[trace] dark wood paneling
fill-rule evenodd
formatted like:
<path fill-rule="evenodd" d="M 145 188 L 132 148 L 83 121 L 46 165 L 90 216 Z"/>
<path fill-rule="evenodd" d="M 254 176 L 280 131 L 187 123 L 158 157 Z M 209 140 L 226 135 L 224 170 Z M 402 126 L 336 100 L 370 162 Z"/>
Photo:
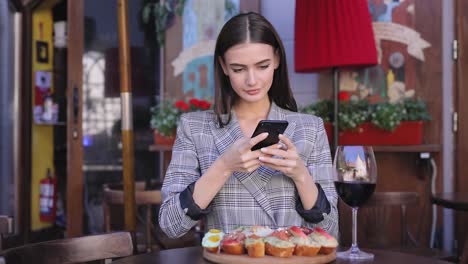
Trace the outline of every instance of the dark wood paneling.
<path fill-rule="evenodd" d="M 31 219 L 31 177 L 32 173 L 31 169 L 32 137 L 31 133 L 32 129 L 32 88 L 32 64 L 31 58 L 32 56 L 32 11 L 37 6 L 39 1 L 30 1 L 23 11 L 23 43 L 22 68 L 23 76 L 21 86 L 20 99 L 21 123 L 20 161 L 18 189 L 20 190 L 20 209 L 18 218 L 13 221 L 18 221 L 19 231 L 24 243 L 30 240 Z"/>
<path fill-rule="evenodd" d="M 425 62 L 418 61 L 415 70 L 416 74 L 415 83 L 416 94 L 422 98 L 427 104 L 432 120 L 425 123 L 424 137 L 425 143 L 432 144 L 442 144 L 442 126 L 443 126 L 442 113 L 443 102 L 442 79 L 442 2 L 438 0 L 415 0 L 415 30 L 421 34 L 421 37 L 432 45 L 424 50 Z M 426 189 L 420 194 L 424 201 L 423 208 L 425 209 L 422 215 L 413 215 L 412 221 L 423 218 L 421 226 L 422 232 L 420 242 L 425 246 L 429 245 L 430 235 L 430 228 L 432 216 L 432 209 L 428 198 L 430 195 L 430 177 L 427 177 L 428 181 L 425 183 Z M 443 184 L 443 151 L 433 157 L 437 166 L 437 171 L 436 192 L 441 192 Z M 437 220 L 437 229 L 442 228 L 442 221 Z M 442 219 L 441 211 L 438 207 L 438 219 Z"/>
<path fill-rule="evenodd" d="M 416 74 L 415 84 L 416 94 L 422 98 L 427 104 L 432 118 L 431 122 L 427 122 L 424 133 L 425 143 L 431 143 L 440 144 L 442 140 L 442 65 L 442 33 L 441 29 L 442 23 L 441 13 L 442 7 L 442 2 L 438 0 L 415 0 L 415 30 L 421 34 L 421 38 L 430 43 L 431 47 L 424 49 L 425 62 L 418 61 L 415 68 Z"/>
<path fill-rule="evenodd" d="M 459 58 L 457 62 L 456 75 L 456 87 L 455 98 L 456 110 L 459 114 L 458 127 L 458 132 L 456 136 L 456 156 L 455 161 L 456 171 L 455 175 L 456 183 L 456 191 L 463 192 L 468 192 L 468 165 L 467 161 L 468 153 L 468 76 L 468 15 L 467 11 L 468 9 L 468 1 L 464 0 L 457 0 L 456 12 L 457 38 L 459 42 Z M 455 231 L 456 237 L 459 243 L 459 249 L 462 249 L 466 237 L 468 237 L 468 229 L 466 225 L 468 222 L 468 212 L 457 212 L 456 230 Z"/>
<path fill-rule="evenodd" d="M 419 203 L 413 208 L 408 208 L 408 223 L 410 231 L 422 246 L 429 246 L 430 228 L 432 216 L 432 208 L 429 200 L 431 177 L 430 160 L 421 160 L 418 152 L 430 152 L 437 166 L 437 192 L 442 190 L 443 175 L 442 152 L 441 148 L 442 138 L 442 35 L 441 27 L 442 25 L 441 0 L 408 0 L 414 3 L 414 29 L 421 34 L 421 38 L 429 42 L 432 46 L 423 50 L 425 61 L 421 61 L 411 58 L 413 62 L 411 66 L 415 76 L 413 80 L 414 87 L 407 87 L 416 89 L 416 95 L 427 103 L 432 119 L 424 124 L 424 143 L 429 145 L 404 148 L 396 147 L 390 147 L 376 148 L 376 157 L 378 164 L 378 182 L 376 191 L 416 191 L 419 195 Z M 342 237 L 344 241 L 349 243 L 351 231 L 350 209 L 341 207 L 341 219 Z M 387 228 L 391 229 L 389 240 L 392 245 L 398 246 L 400 238 L 400 230 L 399 223 L 391 223 Z M 365 212 L 359 217 L 360 225 L 358 231 L 360 235 L 358 239 L 363 246 L 369 245 L 365 235 Z M 321 80 L 321 92 L 321 96 L 326 97 L 329 80 Z M 392 213 L 392 218 L 399 219 L 399 213 L 397 207 Z M 437 224 L 441 227 L 441 220 Z M 329 76 L 325 75 L 322 79 Z"/>
<path fill-rule="evenodd" d="M 82 235 L 83 225 L 83 173 L 82 169 L 83 159 L 82 134 L 82 77 L 83 79 L 82 70 L 83 67 L 82 60 L 84 41 L 84 25 L 83 0 L 68 1 L 68 52 L 67 56 L 68 60 L 68 70 L 67 74 L 68 78 L 67 89 L 68 106 L 67 107 L 67 138 L 68 142 L 67 151 L 67 161 L 68 165 L 67 172 L 67 200 L 66 204 L 67 226 L 66 236 L 70 237 L 74 237 Z M 78 111 L 76 117 L 74 111 L 74 104 L 77 103 Z M 78 100 L 74 102 L 74 90 L 77 89 L 76 94 Z"/>

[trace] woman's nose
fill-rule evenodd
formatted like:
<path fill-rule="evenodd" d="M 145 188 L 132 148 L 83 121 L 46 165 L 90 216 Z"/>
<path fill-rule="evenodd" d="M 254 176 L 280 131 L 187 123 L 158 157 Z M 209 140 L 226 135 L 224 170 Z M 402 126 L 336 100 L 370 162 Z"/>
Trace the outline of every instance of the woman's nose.
<path fill-rule="evenodd" d="M 251 68 L 248 72 L 247 80 L 247 84 L 250 86 L 252 86 L 256 84 L 256 78 L 255 74 L 256 75 L 254 70 L 252 69 Z"/>

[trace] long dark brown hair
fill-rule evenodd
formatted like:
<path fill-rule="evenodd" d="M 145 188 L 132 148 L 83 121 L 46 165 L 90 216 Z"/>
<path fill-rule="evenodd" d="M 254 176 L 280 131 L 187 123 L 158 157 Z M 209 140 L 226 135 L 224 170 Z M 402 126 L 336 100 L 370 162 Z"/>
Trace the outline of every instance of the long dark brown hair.
<path fill-rule="evenodd" d="M 238 97 L 231 85 L 229 78 L 224 73 L 221 65 L 219 59 L 224 59 L 225 52 L 234 45 L 245 43 L 261 43 L 270 45 L 279 56 L 279 66 L 274 72 L 272 85 L 268 93 L 269 99 L 282 108 L 297 112 L 297 105 L 292 93 L 288 76 L 286 59 L 284 47 L 278 34 L 274 28 L 268 20 L 259 14 L 252 12 L 240 14 L 233 17 L 224 25 L 219 34 L 217 39 L 214 56 L 215 81 L 216 81 L 214 108 L 220 127 L 227 125 L 231 119 L 231 109 L 238 99 Z M 227 113 L 227 120 L 221 117 Z"/>

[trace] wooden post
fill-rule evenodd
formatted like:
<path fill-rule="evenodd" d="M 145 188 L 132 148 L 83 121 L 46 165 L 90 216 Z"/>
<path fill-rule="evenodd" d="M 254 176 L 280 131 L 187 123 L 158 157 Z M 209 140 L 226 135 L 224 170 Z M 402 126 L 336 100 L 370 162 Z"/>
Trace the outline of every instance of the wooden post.
<path fill-rule="evenodd" d="M 120 83 L 121 95 L 122 117 L 123 168 L 124 188 L 124 195 L 125 229 L 134 234 L 136 224 L 135 203 L 134 161 L 133 129 L 132 112 L 131 73 L 130 68 L 131 64 L 129 43 L 128 36 L 128 0 L 118 0 L 118 20 L 119 42 Z"/>

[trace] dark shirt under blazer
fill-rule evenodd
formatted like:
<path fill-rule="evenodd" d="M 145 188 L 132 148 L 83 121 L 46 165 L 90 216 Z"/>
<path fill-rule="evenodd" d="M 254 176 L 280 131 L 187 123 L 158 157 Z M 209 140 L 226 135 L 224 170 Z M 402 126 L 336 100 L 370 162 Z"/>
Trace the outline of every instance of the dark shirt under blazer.
<path fill-rule="evenodd" d="M 292 180 L 278 171 L 263 166 L 251 173 L 235 172 L 226 182 L 207 208 L 211 212 L 206 215 L 205 223 L 207 228 L 216 228 L 228 232 L 240 226 L 262 225 L 274 228 L 285 227 L 294 225 L 301 226 L 320 226 L 337 238 L 338 228 L 337 197 L 333 181 L 331 157 L 327 137 L 324 129 L 323 122 L 320 118 L 310 115 L 288 111 L 279 107 L 272 103 L 268 118 L 274 120 L 287 120 L 289 124 L 284 134 L 294 142 L 300 156 L 304 161 L 316 183 L 321 186 L 330 205 L 331 209 L 329 214 L 323 213 L 323 221 L 315 224 L 305 220 L 295 207 L 300 201 L 298 193 Z M 163 202 L 160 208 L 159 221 L 162 230 L 170 237 L 180 237 L 191 229 L 198 222 L 186 214 L 186 209 L 182 208 L 179 195 L 186 190 L 188 186 L 199 179 L 219 156 L 223 153 L 237 140 L 244 137 L 234 113 L 231 122 L 223 128 L 219 128 L 215 114 L 211 111 L 185 113 L 181 118 L 177 131 L 176 141 L 173 147 L 172 158 L 165 177 L 162 189 Z"/>

